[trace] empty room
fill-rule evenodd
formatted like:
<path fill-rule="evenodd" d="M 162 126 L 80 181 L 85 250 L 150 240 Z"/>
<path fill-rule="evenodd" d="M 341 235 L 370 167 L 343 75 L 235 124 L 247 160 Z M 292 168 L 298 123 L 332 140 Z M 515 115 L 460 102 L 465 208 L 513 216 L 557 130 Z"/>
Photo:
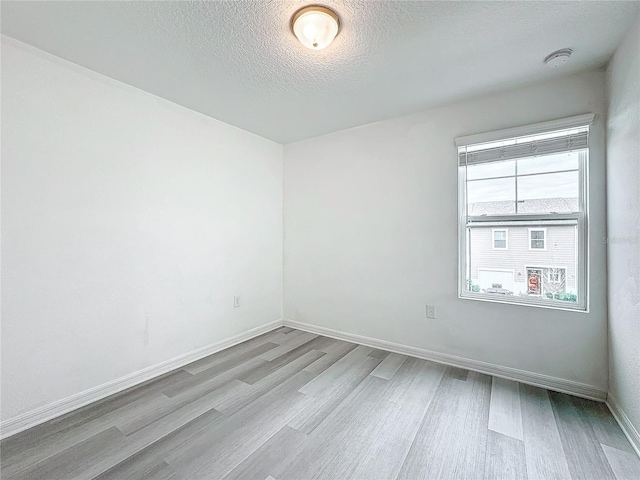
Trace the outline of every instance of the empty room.
<path fill-rule="evenodd" d="M 468 480 L 640 480 L 640 1 L 448 1 L 330 0 L 318 3 L 297 0 L 159 1 L 1 1 L 1 252 L 0 475 L 3 480 Z"/>

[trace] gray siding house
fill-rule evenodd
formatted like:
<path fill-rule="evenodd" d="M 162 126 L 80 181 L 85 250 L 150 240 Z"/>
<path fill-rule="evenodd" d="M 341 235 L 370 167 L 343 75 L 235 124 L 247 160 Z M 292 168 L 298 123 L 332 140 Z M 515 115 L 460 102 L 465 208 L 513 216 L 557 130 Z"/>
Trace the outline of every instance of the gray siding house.
<path fill-rule="evenodd" d="M 469 247 L 470 284 L 481 291 L 502 293 L 507 290 L 515 295 L 531 295 L 542 296 L 552 294 L 577 294 L 576 269 L 577 263 L 576 254 L 577 229 L 572 225 L 529 225 L 525 226 L 498 226 L 476 227 L 470 230 Z M 552 202 L 557 199 L 531 200 L 520 212 L 534 213 L 543 210 L 557 212 L 571 211 L 572 206 L 576 204 L 575 199 L 558 199 L 563 202 Z M 489 214 L 499 214 L 500 204 L 514 202 L 485 202 L 481 204 L 474 204 L 472 212 L 476 215 Z"/>

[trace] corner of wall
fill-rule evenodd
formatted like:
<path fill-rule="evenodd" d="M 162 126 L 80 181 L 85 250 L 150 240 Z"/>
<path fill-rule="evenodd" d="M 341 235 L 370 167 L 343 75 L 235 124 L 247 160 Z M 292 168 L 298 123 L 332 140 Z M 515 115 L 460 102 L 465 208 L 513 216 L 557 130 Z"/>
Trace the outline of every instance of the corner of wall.
<path fill-rule="evenodd" d="M 640 173 L 640 48 L 640 13 L 615 52 L 606 69 L 606 110 L 607 114 L 606 135 L 606 174 L 607 234 L 606 241 L 608 278 L 607 285 L 608 320 L 607 324 L 609 375 L 607 404 L 625 434 L 640 457 L 640 395 L 640 325 L 637 321 L 640 315 L 640 239 L 637 234 L 640 229 Z"/>

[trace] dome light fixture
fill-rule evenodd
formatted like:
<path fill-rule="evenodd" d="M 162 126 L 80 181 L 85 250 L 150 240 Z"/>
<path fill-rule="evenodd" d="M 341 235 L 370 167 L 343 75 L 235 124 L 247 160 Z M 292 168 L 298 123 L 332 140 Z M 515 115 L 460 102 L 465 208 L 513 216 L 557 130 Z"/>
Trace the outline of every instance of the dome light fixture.
<path fill-rule="evenodd" d="M 340 20 L 337 14 L 332 10 L 326 7 L 317 5 L 310 5 L 302 8 L 294 13 L 291 19 L 291 29 L 300 42 L 306 47 L 313 50 L 320 50 L 325 48 L 331 43 L 338 33 L 340 28 Z"/>
<path fill-rule="evenodd" d="M 572 53 L 572 49 L 568 48 L 564 48 L 556 51 L 550 54 L 544 59 L 544 63 L 548 66 L 552 68 L 557 68 L 565 64 L 569 59 Z"/>

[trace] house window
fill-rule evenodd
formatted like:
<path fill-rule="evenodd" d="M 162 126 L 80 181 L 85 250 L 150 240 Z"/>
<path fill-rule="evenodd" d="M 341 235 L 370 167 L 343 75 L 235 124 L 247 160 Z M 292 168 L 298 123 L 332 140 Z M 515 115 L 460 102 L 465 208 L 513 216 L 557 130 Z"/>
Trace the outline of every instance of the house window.
<path fill-rule="evenodd" d="M 546 238 L 546 229 L 539 229 L 529 228 L 529 250 L 546 250 L 545 242 Z"/>
<path fill-rule="evenodd" d="M 508 230 L 504 229 L 493 229 L 492 231 L 493 249 L 500 250 L 504 250 L 508 249 Z"/>
<path fill-rule="evenodd" d="M 460 297 L 472 299 L 581 310 L 587 310 L 587 212 L 588 192 L 587 183 L 589 127 L 594 119 L 592 114 L 455 139 L 458 147 L 460 226 Z M 509 249 L 508 256 L 492 251 Z"/>

